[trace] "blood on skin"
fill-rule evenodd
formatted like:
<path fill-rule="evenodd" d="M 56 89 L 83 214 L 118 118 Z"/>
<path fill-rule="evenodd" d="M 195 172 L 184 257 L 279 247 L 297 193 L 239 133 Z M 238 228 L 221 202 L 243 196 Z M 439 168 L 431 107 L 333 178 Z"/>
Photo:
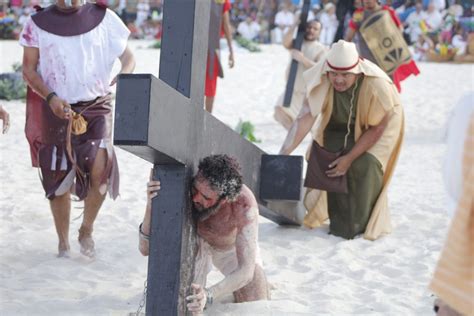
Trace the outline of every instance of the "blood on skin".
<path fill-rule="evenodd" d="M 198 222 L 198 234 L 203 238 L 214 248 L 220 250 L 226 250 L 235 246 L 236 237 L 238 232 L 246 225 L 252 221 L 252 217 L 247 215 L 250 203 L 246 194 L 241 194 L 236 201 L 230 202 L 225 202 L 216 214 L 211 215 L 206 220 Z"/>

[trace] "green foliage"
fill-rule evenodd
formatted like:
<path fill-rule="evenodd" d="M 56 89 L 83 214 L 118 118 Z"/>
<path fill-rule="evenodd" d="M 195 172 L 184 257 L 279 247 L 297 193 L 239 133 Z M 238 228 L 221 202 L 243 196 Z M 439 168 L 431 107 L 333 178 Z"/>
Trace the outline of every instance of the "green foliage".
<path fill-rule="evenodd" d="M 262 141 L 258 139 L 257 139 L 254 134 L 255 128 L 253 124 L 249 121 L 243 121 L 239 118 L 239 122 L 234 130 L 238 133 L 244 138 L 254 143 L 259 143 Z"/>
<path fill-rule="evenodd" d="M 14 19 L 10 17 L 6 18 L 0 18 L 0 39 L 15 39 L 15 35 L 16 23 Z"/>
<path fill-rule="evenodd" d="M 6 73 L 0 74 L 0 99 L 12 100 L 21 99 L 25 99 L 26 95 L 26 85 L 23 80 L 21 72 L 22 65 L 18 63 L 16 63 L 11 66 L 15 72 L 11 73 Z"/>
<path fill-rule="evenodd" d="M 153 44 L 148 48 L 158 49 L 161 49 L 161 40 L 158 40 Z"/>
<path fill-rule="evenodd" d="M 23 72 L 22 71 L 22 64 L 19 62 L 15 62 L 17 63 L 12 64 L 12 68 L 14 72 L 19 73 Z"/>
<path fill-rule="evenodd" d="M 261 50 L 257 43 L 253 41 L 246 39 L 240 36 L 237 36 L 235 39 L 239 46 L 245 48 L 251 52 L 260 52 Z"/>
<path fill-rule="evenodd" d="M 25 99 L 26 95 L 26 85 L 21 81 L 12 81 L 7 79 L 3 79 L 1 80 L 0 81 L 0 99 L 12 100 L 19 99 Z"/>

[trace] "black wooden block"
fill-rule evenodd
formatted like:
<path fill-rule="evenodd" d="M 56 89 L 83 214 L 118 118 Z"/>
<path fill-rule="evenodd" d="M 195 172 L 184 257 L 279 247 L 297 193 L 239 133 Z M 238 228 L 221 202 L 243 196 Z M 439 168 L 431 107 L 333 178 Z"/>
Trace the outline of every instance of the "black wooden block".
<path fill-rule="evenodd" d="M 260 174 L 261 179 L 260 186 L 260 198 L 263 200 L 284 200 L 299 201 L 301 197 L 303 158 L 302 156 L 272 155 L 262 155 Z"/>
<path fill-rule="evenodd" d="M 148 74 L 120 74 L 117 86 L 117 92 L 115 108 L 114 140 L 115 145 L 125 144 L 134 145 L 142 145 L 147 143 L 148 139 L 150 93 L 153 76 Z"/>

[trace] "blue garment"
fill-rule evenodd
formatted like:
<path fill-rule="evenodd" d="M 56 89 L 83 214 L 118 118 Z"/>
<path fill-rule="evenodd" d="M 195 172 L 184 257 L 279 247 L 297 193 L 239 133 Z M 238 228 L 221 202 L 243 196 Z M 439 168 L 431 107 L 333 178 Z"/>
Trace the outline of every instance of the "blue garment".
<path fill-rule="evenodd" d="M 414 6 L 413 6 L 400 13 L 398 16 L 402 23 L 404 23 L 408 17 L 411 13 L 416 11 L 416 7 Z"/>
<path fill-rule="evenodd" d="M 303 0 L 292 0 L 292 4 L 299 7 L 303 5 Z M 311 3 L 311 7 L 316 6 L 314 5 L 318 5 L 320 4 L 320 0 L 311 0 L 310 5 Z"/>

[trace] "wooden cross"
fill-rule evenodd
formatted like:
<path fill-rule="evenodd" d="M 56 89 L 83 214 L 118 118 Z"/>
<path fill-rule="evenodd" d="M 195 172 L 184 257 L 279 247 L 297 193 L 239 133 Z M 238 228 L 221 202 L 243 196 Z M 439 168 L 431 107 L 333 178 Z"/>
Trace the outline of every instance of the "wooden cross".
<path fill-rule="evenodd" d="M 200 159 L 213 154 L 226 154 L 236 157 L 242 167 L 244 182 L 255 194 L 260 206 L 260 214 L 280 224 L 300 225 L 305 214 L 300 199 L 302 157 L 288 156 L 264 156 L 263 152 L 203 109 L 205 71 L 207 56 L 207 42 L 210 12 L 210 1 L 194 0 L 174 0 L 164 2 L 163 30 L 160 60 L 159 80 L 150 74 L 125 74 L 119 76 L 115 109 L 114 144 L 154 164 L 154 178 L 161 180 L 162 188 L 159 195 L 153 199 L 150 246 L 148 266 L 147 299 L 146 315 L 184 315 L 189 286 L 193 279 L 194 259 L 196 251 L 195 228 L 192 218 L 189 185 Z M 273 205 L 271 210 L 267 207 L 269 203 Z"/>
<path fill-rule="evenodd" d="M 310 0 L 304 0 L 302 11 L 300 15 L 300 22 L 298 26 L 297 35 L 292 44 L 292 48 L 300 51 L 304 41 L 304 36 L 306 31 L 306 27 L 308 14 L 310 7 Z M 286 87 L 283 102 L 283 107 L 290 107 L 298 67 L 298 62 L 292 58 Z"/>

